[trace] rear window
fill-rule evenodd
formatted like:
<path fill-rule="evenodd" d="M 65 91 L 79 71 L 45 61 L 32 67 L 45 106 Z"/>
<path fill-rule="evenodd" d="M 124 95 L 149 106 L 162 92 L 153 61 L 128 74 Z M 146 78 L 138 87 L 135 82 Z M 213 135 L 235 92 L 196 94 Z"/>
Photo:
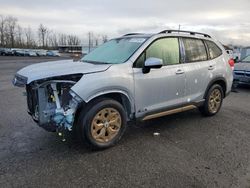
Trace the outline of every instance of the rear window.
<path fill-rule="evenodd" d="M 211 59 L 212 59 L 216 58 L 222 54 L 222 51 L 214 42 L 210 41 L 205 41 L 207 45 L 208 49 L 208 52 Z"/>
<path fill-rule="evenodd" d="M 189 62 L 204 61 L 208 59 L 207 55 L 206 48 L 202 40 L 198 39 L 187 38 L 183 38 L 183 42 L 185 49 L 185 62 Z"/>

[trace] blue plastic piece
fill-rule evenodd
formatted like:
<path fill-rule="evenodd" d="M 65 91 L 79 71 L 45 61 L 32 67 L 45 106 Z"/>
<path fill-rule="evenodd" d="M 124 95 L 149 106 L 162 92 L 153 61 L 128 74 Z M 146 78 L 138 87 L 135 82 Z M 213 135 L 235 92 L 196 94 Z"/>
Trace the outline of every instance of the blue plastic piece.
<path fill-rule="evenodd" d="M 53 118 L 54 121 L 58 127 L 60 127 L 64 126 L 65 130 L 67 128 L 70 132 L 72 129 L 72 124 L 74 120 L 74 116 L 71 114 L 65 116 L 65 115 L 61 113 L 57 113 Z"/>

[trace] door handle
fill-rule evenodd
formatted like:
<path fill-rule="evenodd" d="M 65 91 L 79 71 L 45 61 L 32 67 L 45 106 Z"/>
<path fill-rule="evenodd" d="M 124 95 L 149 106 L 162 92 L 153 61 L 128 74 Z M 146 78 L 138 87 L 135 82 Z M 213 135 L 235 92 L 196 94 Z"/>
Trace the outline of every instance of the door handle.
<path fill-rule="evenodd" d="M 214 65 L 210 65 L 208 68 L 208 70 L 212 70 L 216 67 Z"/>
<path fill-rule="evenodd" d="M 179 74 L 183 74 L 185 72 L 183 70 L 179 69 L 174 73 Z"/>

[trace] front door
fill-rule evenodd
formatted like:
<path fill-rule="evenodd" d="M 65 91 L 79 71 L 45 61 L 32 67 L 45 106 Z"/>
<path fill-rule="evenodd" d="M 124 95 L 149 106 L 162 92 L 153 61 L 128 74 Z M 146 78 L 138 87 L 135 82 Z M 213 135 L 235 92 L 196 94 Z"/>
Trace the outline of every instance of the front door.
<path fill-rule="evenodd" d="M 177 38 L 168 37 L 156 40 L 143 52 L 135 64 L 134 73 L 135 93 L 135 97 L 136 117 L 142 117 L 146 114 L 150 114 L 161 111 L 165 109 L 169 108 L 183 104 L 184 100 L 185 84 L 185 73 L 183 69 L 183 64 L 180 64 L 180 60 L 179 43 Z M 152 57 L 159 58 L 163 60 L 163 67 L 159 69 L 151 69 L 149 73 L 143 74 L 142 69 L 144 63 L 146 59 Z"/>

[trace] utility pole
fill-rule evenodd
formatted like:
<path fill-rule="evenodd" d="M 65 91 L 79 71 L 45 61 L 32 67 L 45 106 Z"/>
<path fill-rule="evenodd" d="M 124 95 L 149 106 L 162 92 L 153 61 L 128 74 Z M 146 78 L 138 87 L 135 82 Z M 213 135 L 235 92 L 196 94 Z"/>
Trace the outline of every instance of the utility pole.
<path fill-rule="evenodd" d="M 179 26 L 178 30 L 180 31 L 181 27 L 180 23 Z"/>
<path fill-rule="evenodd" d="M 89 32 L 88 35 L 88 40 L 89 38 L 88 44 L 89 42 L 88 47 L 88 54 L 90 51 L 91 46 L 90 48 L 91 42 L 91 32 Z"/>

